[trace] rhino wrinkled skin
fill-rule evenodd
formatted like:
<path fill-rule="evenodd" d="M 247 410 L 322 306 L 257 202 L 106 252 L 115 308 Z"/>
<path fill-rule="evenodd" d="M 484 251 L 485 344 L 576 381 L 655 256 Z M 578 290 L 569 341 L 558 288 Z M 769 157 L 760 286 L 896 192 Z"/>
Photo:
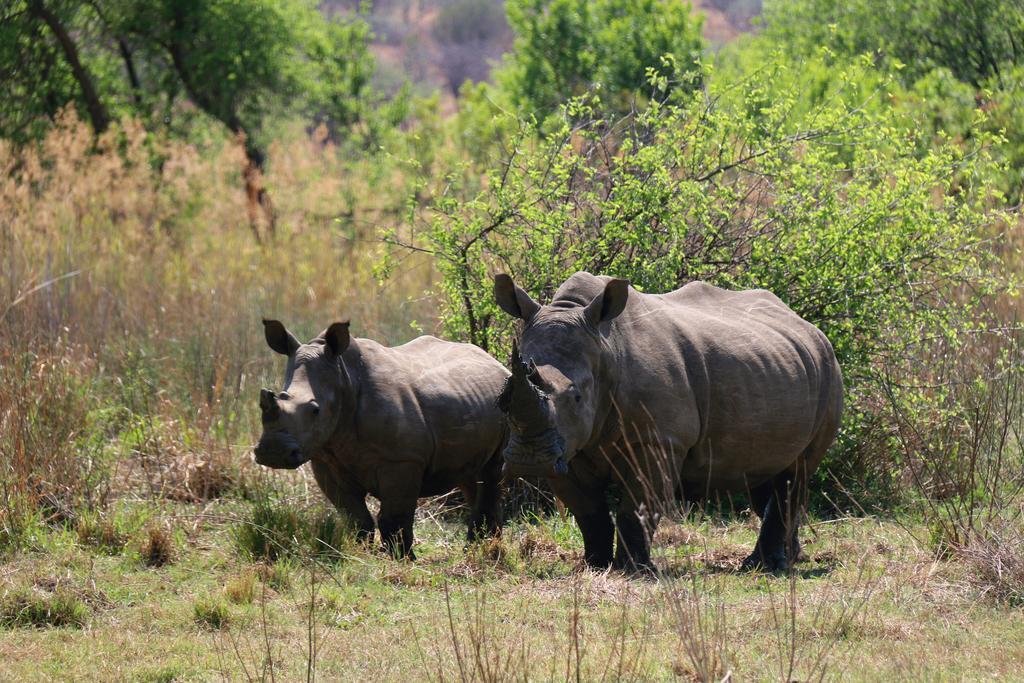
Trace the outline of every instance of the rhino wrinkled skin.
<path fill-rule="evenodd" d="M 842 408 L 842 377 L 832 346 L 823 334 L 767 290 L 727 291 L 698 281 L 666 294 L 642 294 L 623 281 L 579 271 L 557 290 L 551 303 L 542 307 L 506 275 L 495 276 L 495 297 L 501 309 L 523 321 L 518 350 L 513 352 L 512 375 L 499 401 L 512 427 L 504 465 L 510 473 L 547 477 L 556 494 L 574 514 L 584 538 L 586 560 L 593 566 L 650 567 L 650 539 L 667 500 L 701 498 L 717 492 L 747 493 L 762 522 L 757 543 L 744 567 L 785 568 L 799 555 L 797 529 L 806 505 L 808 480 L 837 434 Z M 609 490 L 620 497 L 613 524 L 606 494 Z"/>
<path fill-rule="evenodd" d="M 504 419 L 495 403 L 508 374 L 503 366 L 477 347 L 424 336 L 393 349 L 349 334 L 349 323 L 335 323 L 308 344 L 300 344 L 279 321 L 263 321 L 267 345 L 288 358 L 283 391 L 276 393 L 263 388 L 260 399 L 264 430 L 254 451 L 256 463 L 275 468 L 296 468 L 309 461 L 317 483 L 334 505 L 354 521 L 361 537 L 371 537 L 375 523 L 365 504 L 368 493 L 381 501 L 377 523 L 385 546 L 395 555 L 412 557 L 413 519 L 418 497 L 443 494 L 459 486 L 474 509 L 469 520 L 470 539 L 482 532 L 497 533 L 500 528 L 501 451 L 505 435 Z"/>

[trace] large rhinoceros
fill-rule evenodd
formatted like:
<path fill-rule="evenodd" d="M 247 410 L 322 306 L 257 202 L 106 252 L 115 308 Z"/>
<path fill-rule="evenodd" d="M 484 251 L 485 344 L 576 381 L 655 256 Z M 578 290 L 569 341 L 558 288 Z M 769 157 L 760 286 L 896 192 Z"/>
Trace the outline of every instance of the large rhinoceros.
<path fill-rule="evenodd" d="M 264 432 L 254 452 L 256 463 L 275 468 L 296 468 L 309 461 L 320 488 L 336 507 L 351 517 L 363 539 L 374 532 L 374 521 L 366 506 L 367 493 L 381 500 L 378 525 L 384 545 L 397 556 L 412 556 L 413 520 L 418 498 L 461 488 L 473 508 L 468 527 L 471 540 L 481 532 L 496 533 L 500 530 L 501 449 L 506 435 L 505 420 L 495 405 L 509 372 L 480 348 L 424 336 L 392 349 L 367 339 L 349 337 L 349 322 L 335 323 L 304 346 L 276 320 L 264 320 L 265 338 L 271 349 L 288 357 L 283 391 L 261 390 L 260 399 Z"/>
<path fill-rule="evenodd" d="M 641 294 L 622 280 L 580 272 L 570 277 L 557 291 L 551 304 L 542 306 L 504 274 L 494 278 L 495 300 L 504 311 L 524 321 L 511 377 L 500 402 L 512 429 L 505 453 L 506 468 L 513 474 L 544 476 L 575 517 L 583 535 L 586 561 L 593 566 L 649 567 L 651 538 L 666 497 L 696 498 L 714 492 L 747 492 L 762 523 L 755 548 L 744 567 L 785 568 L 799 554 L 797 527 L 806 504 L 808 480 L 837 434 L 842 407 L 842 375 L 828 338 L 767 290 L 727 291 L 698 281 L 666 294 Z M 610 486 L 621 494 L 613 525 L 605 495 Z"/>

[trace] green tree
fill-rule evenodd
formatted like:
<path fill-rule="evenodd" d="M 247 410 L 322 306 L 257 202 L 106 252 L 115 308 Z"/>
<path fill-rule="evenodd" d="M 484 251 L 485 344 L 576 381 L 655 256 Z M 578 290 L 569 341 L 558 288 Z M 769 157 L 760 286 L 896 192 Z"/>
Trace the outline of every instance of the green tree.
<path fill-rule="evenodd" d="M 764 6 L 765 39 L 804 55 L 811 54 L 818 46 L 827 45 L 840 56 L 851 57 L 867 53 L 890 65 L 900 64 L 904 83 L 909 84 L 936 67 L 948 68 L 957 78 L 978 88 L 991 78 L 1000 79 L 1007 67 L 1024 61 L 1024 0 L 836 0 L 772 0 Z"/>
<path fill-rule="evenodd" d="M 993 253 L 985 230 L 999 215 L 990 210 L 985 180 L 993 136 L 979 133 L 972 148 L 942 143 L 919 155 L 910 124 L 899 125 L 891 111 L 874 112 L 835 98 L 794 118 L 792 108 L 798 94 L 772 82 L 774 72 L 762 70 L 739 83 L 708 81 L 708 90 L 666 105 L 655 101 L 626 119 L 602 116 L 582 100 L 570 101 L 562 127 L 541 137 L 527 121 L 515 126 L 503 161 L 494 165 L 480 189 L 463 195 L 455 173 L 424 216 L 431 229 L 418 232 L 411 247 L 435 253 L 441 275 L 442 319 L 449 335 L 474 342 L 502 358 L 513 336 L 512 321 L 498 312 L 491 293 L 493 273 L 506 271 L 538 298 L 548 297 L 569 274 L 579 269 L 626 278 L 643 291 L 662 292 L 699 279 L 732 288 L 766 287 L 828 334 L 846 375 L 848 407 L 842 450 L 829 464 L 837 475 L 849 474 L 861 433 L 878 420 L 883 387 L 879 380 L 882 369 L 913 366 L 909 345 L 936 336 L 957 340 L 978 311 L 974 304 L 995 288 Z M 859 472 L 842 484 L 874 501 L 880 492 Z M 857 83 L 864 68 L 842 72 L 840 80 Z M 874 461 L 896 468 L 889 456 Z"/>
<path fill-rule="evenodd" d="M 96 34 L 96 24 L 89 15 L 82 3 L 65 1 L 15 0 L 0 10 L 0 81 L 6 94 L 0 101 L 0 136 L 20 141 L 37 137 L 65 106 L 72 102 L 86 115 L 97 132 L 103 132 L 109 125 L 111 118 L 107 104 L 101 93 L 104 84 L 97 81 L 95 59 L 83 51 L 82 44 Z"/>
<path fill-rule="evenodd" d="M 514 48 L 497 74 L 497 81 L 515 104 L 542 117 L 554 111 L 569 98 L 598 88 L 603 101 L 617 111 L 627 111 L 632 100 L 650 90 L 647 71 L 651 68 L 667 77 L 671 84 L 692 87 L 699 82 L 699 58 L 705 47 L 701 34 L 702 19 L 685 3 L 662 0 L 512 0 L 507 3 L 509 22 L 515 34 Z M 673 60 L 663 60 L 664 55 L 673 55 Z"/>
<path fill-rule="evenodd" d="M 11 96 L 0 103 L 0 136 L 27 139 L 41 132 L 40 120 L 52 120 L 65 105 L 74 104 L 87 113 L 96 133 L 103 133 L 116 113 L 167 120 L 177 102 L 185 98 L 243 140 L 248 164 L 244 176 L 251 201 L 263 209 L 271 228 L 274 216 L 260 178 L 266 156 L 267 127 L 284 116 L 299 116 L 323 120 L 336 132 L 366 118 L 379 101 L 370 90 L 370 78 L 375 67 L 367 48 L 371 32 L 364 21 L 323 17 L 313 0 L 109 0 L 17 0 L 0 18 L 0 73 Z"/>

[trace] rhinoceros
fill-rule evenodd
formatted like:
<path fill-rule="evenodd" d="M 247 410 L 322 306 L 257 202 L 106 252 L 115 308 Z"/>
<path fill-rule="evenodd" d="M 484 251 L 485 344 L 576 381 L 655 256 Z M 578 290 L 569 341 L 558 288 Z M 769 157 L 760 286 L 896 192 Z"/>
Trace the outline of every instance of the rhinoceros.
<path fill-rule="evenodd" d="M 461 488 L 472 508 L 469 524 L 470 541 L 482 533 L 499 533 L 501 521 L 500 488 L 502 473 L 501 451 L 506 435 L 505 419 L 495 404 L 509 374 L 502 365 L 478 347 L 424 336 L 392 349 L 368 339 L 350 337 L 348 322 L 334 323 L 310 343 L 302 344 L 277 320 L 264 320 L 265 339 L 270 348 L 288 358 L 283 391 L 260 390 L 263 433 L 254 451 L 256 462 L 267 467 L 294 469 L 309 461 L 317 484 L 336 508 L 350 516 L 361 539 L 372 536 L 375 524 L 366 504 L 367 493 L 381 501 L 377 523 L 384 545 L 395 555 L 413 557 L 413 521 L 418 498 Z"/>
<path fill-rule="evenodd" d="M 510 379 L 499 401 L 512 430 L 504 453 L 506 470 L 513 475 L 544 476 L 575 518 L 583 535 L 586 562 L 596 567 L 650 568 L 650 540 L 666 500 L 698 498 L 716 492 L 746 493 L 762 521 L 757 542 L 743 567 L 775 570 L 788 567 L 800 553 L 797 529 L 806 506 L 808 481 L 837 434 L 843 405 L 842 375 L 832 347 L 825 335 L 766 290 L 730 291 L 697 281 L 665 294 L 640 293 L 623 280 L 578 271 L 557 290 L 550 305 L 541 305 L 503 273 L 494 278 L 494 293 L 500 309 L 523 321 Z M 613 524 L 605 493 L 621 494 Z"/>

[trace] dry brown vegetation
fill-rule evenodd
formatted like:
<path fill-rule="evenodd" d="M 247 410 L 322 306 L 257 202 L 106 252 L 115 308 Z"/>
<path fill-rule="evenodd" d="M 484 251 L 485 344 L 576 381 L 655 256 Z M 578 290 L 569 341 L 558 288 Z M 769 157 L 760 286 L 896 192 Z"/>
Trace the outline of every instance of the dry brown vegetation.
<path fill-rule="evenodd" d="M 87 126 L 68 114 L 38 148 L 16 149 L 0 141 L 0 268 L 0 425 L 0 445 L 5 465 L 0 491 L 11 506 L 19 498 L 45 499 L 48 517 L 68 516 L 76 506 L 103 507 L 112 489 L 180 500 L 204 501 L 237 486 L 255 419 L 248 405 L 260 386 L 277 382 L 276 360 L 263 350 L 260 317 L 281 317 L 310 337 L 335 319 L 351 318 L 358 334 L 396 343 L 416 334 L 415 324 L 430 328 L 433 309 L 421 298 L 433 281 L 430 262 L 412 257 L 401 264 L 397 276 L 380 286 L 373 273 L 378 223 L 401 210 L 406 185 L 396 169 L 368 158 L 353 162 L 321 137 L 295 136 L 290 144 L 276 146 L 274 171 L 266 179 L 277 189 L 278 239 L 270 248 L 255 244 L 246 227 L 245 200 L 238 179 L 244 160 L 231 140 L 214 141 L 202 152 L 190 144 L 159 139 L 129 121 L 95 142 Z"/>

